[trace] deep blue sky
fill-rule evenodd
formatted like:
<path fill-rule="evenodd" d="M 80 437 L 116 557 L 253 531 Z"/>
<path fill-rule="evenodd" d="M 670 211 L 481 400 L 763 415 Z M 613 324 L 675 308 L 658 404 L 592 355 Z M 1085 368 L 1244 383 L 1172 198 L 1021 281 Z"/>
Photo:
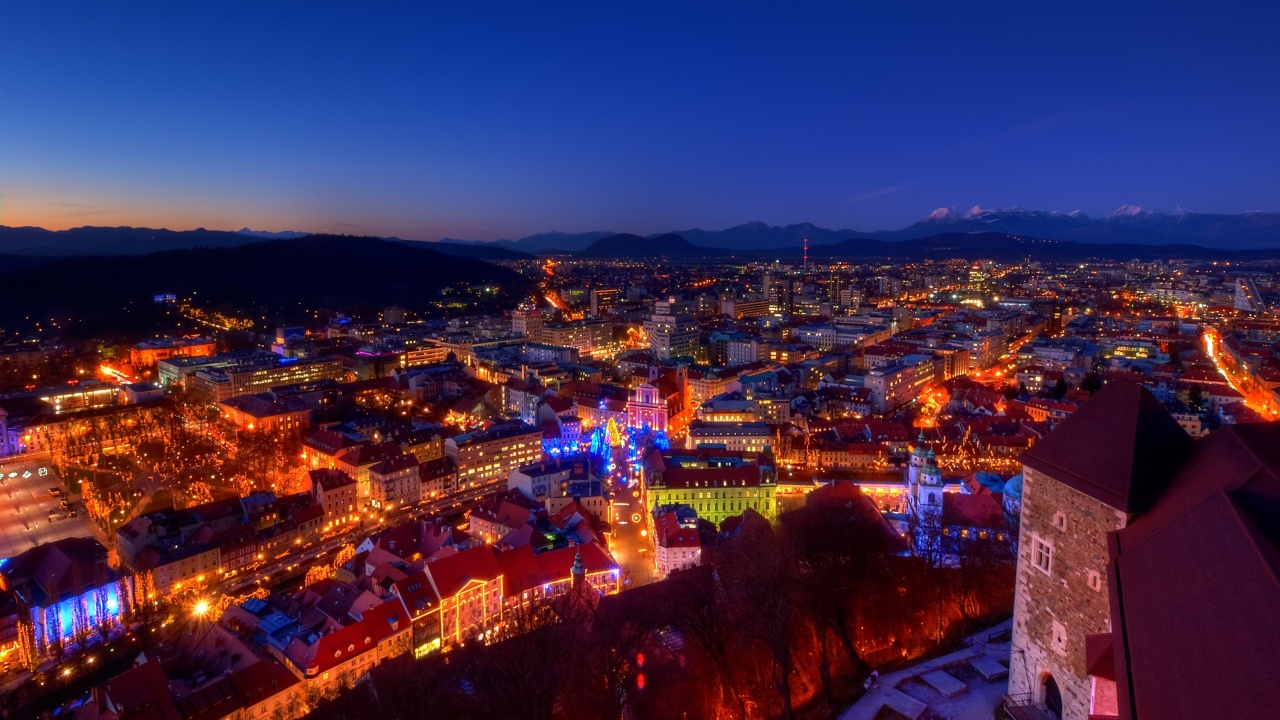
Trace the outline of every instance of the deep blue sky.
<path fill-rule="evenodd" d="M 319 230 L 400 235 L 417 239 L 515 237 L 549 229 L 651 232 L 698 227 L 717 229 L 754 219 L 870 230 L 905 226 L 940 206 L 1020 207 L 1105 214 L 1124 204 L 1207 212 L 1280 211 L 1280 12 L 1273 3 L 1098 4 L 1021 2 L 933 3 L 769 3 L 585 3 L 580 5 L 451 3 L 103 2 L 68 3 L 8 2 L 0 17 L 0 224 L 102 225 Z"/>

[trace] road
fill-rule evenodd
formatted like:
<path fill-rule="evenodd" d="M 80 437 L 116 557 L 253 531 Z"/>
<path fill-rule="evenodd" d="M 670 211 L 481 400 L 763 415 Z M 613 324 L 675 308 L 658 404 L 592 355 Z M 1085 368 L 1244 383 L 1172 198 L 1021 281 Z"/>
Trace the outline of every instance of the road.
<path fill-rule="evenodd" d="M 1227 381 L 1230 386 L 1242 395 L 1246 405 L 1264 416 L 1276 417 L 1277 413 L 1269 409 L 1266 395 L 1262 393 L 1250 393 L 1236 377 L 1222 359 L 1222 352 L 1218 350 L 1222 345 L 1222 336 L 1217 328 L 1207 328 L 1204 334 L 1204 343 L 1207 354 L 1219 372 Z"/>
<path fill-rule="evenodd" d="M 629 488 L 625 472 L 614 483 L 612 534 L 609 545 L 612 554 L 622 570 L 624 578 L 630 579 L 630 588 L 656 581 L 655 561 L 653 555 L 651 518 L 642 501 L 639 481 L 634 482 L 635 486 Z"/>
<path fill-rule="evenodd" d="M 485 495 L 501 489 L 496 484 L 473 489 L 433 502 L 405 509 L 398 509 L 304 548 L 300 551 L 224 579 L 208 587 L 209 594 L 239 594 L 260 585 L 270 587 L 293 577 L 299 572 L 305 572 L 319 558 L 331 558 L 331 554 L 344 545 L 354 543 L 381 529 L 394 526 L 400 522 L 448 512 L 459 512 Z"/>

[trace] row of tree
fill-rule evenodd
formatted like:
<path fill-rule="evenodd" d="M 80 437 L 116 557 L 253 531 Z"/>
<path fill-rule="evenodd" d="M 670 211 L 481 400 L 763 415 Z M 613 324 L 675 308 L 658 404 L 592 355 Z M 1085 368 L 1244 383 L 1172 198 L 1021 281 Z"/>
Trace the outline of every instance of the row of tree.
<path fill-rule="evenodd" d="M 320 720 L 430 716 L 553 720 L 559 718 L 751 718 L 823 716 L 851 701 L 872 669 L 898 665 L 945 646 L 979 622 L 1007 616 L 1012 606 L 1013 555 L 993 537 L 976 541 L 960 553 L 971 557 L 936 563 L 909 553 L 868 502 L 838 501 L 811 504 L 771 525 L 757 516 L 747 518 L 735 535 L 707 548 L 706 565 L 673 574 L 668 580 L 601 599 L 587 593 L 564 596 L 505 617 L 496 643 L 469 642 L 445 655 L 417 661 L 405 656 L 374 669 L 370 678 L 321 705 L 311 716 Z"/>

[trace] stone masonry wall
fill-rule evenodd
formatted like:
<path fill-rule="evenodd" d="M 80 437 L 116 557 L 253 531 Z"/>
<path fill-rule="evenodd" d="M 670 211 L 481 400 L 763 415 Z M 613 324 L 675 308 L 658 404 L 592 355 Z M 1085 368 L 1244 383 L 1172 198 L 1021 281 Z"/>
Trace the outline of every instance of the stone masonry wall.
<path fill-rule="evenodd" d="M 1125 526 L 1126 514 L 1045 475 L 1024 467 L 1024 475 L 1009 694 L 1029 693 L 1032 698 L 1043 703 L 1043 677 L 1050 672 L 1061 690 L 1064 720 L 1087 720 L 1090 696 L 1090 683 L 1086 667 L 1085 636 L 1110 631 L 1106 569 L 1108 558 L 1107 533 Z M 1046 574 L 1034 564 L 1037 537 L 1053 546 L 1050 572 Z"/>

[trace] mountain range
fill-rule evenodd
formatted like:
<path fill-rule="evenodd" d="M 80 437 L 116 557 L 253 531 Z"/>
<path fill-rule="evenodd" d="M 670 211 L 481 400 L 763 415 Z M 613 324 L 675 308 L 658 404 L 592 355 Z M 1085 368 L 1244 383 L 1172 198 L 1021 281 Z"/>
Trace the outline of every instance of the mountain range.
<path fill-rule="evenodd" d="M 1079 212 L 1064 213 L 1017 209 L 993 210 L 974 207 L 963 213 L 951 208 L 940 208 L 915 223 L 897 230 L 865 231 L 823 228 L 806 222 L 778 227 L 755 221 L 717 231 L 691 229 L 648 235 L 650 239 L 670 234 L 678 235 L 696 247 L 738 250 L 758 250 L 801 246 L 807 237 L 810 247 L 833 244 L 852 239 L 913 240 L 943 233 L 994 232 L 1028 237 L 1100 244 L 1125 243 L 1152 245 L 1191 244 L 1217 249 L 1280 249 L 1280 213 L 1219 214 L 1157 211 L 1125 205 L 1106 217 L 1091 217 Z M 597 240 L 617 233 L 597 231 L 584 233 L 541 233 L 516 240 L 480 241 L 445 239 L 441 243 L 495 246 L 526 253 L 583 251 Z"/>
<path fill-rule="evenodd" d="M 818 249 L 852 240 L 899 241 L 916 240 L 941 234 L 990 233 L 1088 244 L 1195 245 L 1217 250 L 1268 250 L 1280 253 L 1280 213 L 1253 212 L 1233 215 L 1183 212 L 1161 212 L 1125 205 L 1106 217 L 1091 217 L 1079 212 L 1063 213 L 1021 209 L 989 210 L 976 206 L 965 212 L 941 207 L 915 223 L 897 230 L 868 232 L 845 229 L 834 230 L 805 223 L 774 227 L 758 220 L 718 231 L 696 228 L 642 237 L 650 249 L 659 237 L 667 245 L 674 236 L 702 252 L 672 245 L 664 255 L 670 257 L 715 257 L 715 249 L 737 252 L 800 248 L 807 237 L 812 254 L 826 252 Z M 162 250 L 196 247 L 228 247 L 270 239 L 294 239 L 307 233 L 254 231 L 246 228 L 234 232 L 199 229 L 187 231 L 124 227 L 84 227 L 54 232 L 40 228 L 0 226 L 0 253 L 25 256 L 140 255 Z M 526 259 L 537 253 L 575 253 L 587 251 L 600 240 L 618 237 L 620 233 L 605 231 L 570 233 L 552 231 L 513 240 L 479 241 L 448 238 L 430 242 L 438 252 L 487 260 Z M 593 257 L 608 257 L 606 249 L 589 250 Z M 414 244 L 425 241 L 391 238 L 383 239 Z"/>

